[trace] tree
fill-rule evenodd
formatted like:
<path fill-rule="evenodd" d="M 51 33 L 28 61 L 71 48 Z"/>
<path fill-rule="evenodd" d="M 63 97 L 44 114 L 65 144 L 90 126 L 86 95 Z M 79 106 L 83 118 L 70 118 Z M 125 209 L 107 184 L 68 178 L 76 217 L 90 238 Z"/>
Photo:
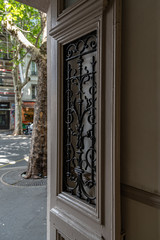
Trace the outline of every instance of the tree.
<path fill-rule="evenodd" d="M 19 70 L 21 70 L 21 61 L 23 64 L 24 58 L 26 54 L 22 55 L 23 48 L 19 47 L 19 43 L 18 45 L 17 41 L 13 41 L 14 49 L 14 51 L 12 51 L 13 58 L 12 61 L 13 62 L 12 73 L 13 80 L 15 92 L 15 126 L 14 135 L 19 135 L 23 134 L 22 123 L 22 90 L 30 80 L 29 76 L 28 78 L 28 73 L 31 62 L 31 58 L 27 65 L 25 76 L 25 79 L 22 79 L 22 76 L 19 76 Z"/>
<path fill-rule="evenodd" d="M 35 106 L 34 121 L 32 135 L 31 145 L 31 149 L 29 159 L 28 169 L 26 174 L 26 178 L 33 178 L 42 177 L 47 175 L 47 57 L 46 44 L 47 40 L 46 23 L 46 14 L 32 8 L 19 3 L 13 0 L 4 1 L 0 0 L 0 10 L 1 14 L 0 19 L 2 24 L 1 25 L 5 31 L 7 31 L 16 43 L 16 48 L 21 49 L 21 52 L 29 53 L 31 57 L 31 61 L 35 61 L 37 65 L 38 71 L 37 96 L 37 100 Z M 14 71 L 17 75 L 17 69 L 15 65 Z M 15 62 L 19 63 L 20 59 L 15 59 Z M 27 82 L 27 76 L 26 79 Z"/>

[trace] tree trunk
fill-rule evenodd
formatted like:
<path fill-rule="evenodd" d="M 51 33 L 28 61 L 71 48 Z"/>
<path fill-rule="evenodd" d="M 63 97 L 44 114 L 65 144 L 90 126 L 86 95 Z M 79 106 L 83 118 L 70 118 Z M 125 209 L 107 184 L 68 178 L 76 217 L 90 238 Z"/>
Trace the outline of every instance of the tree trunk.
<path fill-rule="evenodd" d="M 18 86 L 16 86 L 15 95 L 15 128 L 14 135 L 21 135 L 23 134 L 22 123 L 22 99 L 21 90 L 18 89 Z"/>
<path fill-rule="evenodd" d="M 37 62 L 38 69 L 38 73 L 37 94 L 37 100 L 35 105 L 33 129 L 32 134 L 31 147 L 29 159 L 28 169 L 26 174 L 26 178 L 35 178 L 47 176 L 47 64 L 46 60 L 40 59 Z"/>
<path fill-rule="evenodd" d="M 14 135 L 21 135 L 23 134 L 22 123 L 22 99 L 21 88 L 21 84 L 19 80 L 18 70 L 18 66 L 14 66 L 12 74 L 14 83 L 15 91 L 15 126 Z"/>

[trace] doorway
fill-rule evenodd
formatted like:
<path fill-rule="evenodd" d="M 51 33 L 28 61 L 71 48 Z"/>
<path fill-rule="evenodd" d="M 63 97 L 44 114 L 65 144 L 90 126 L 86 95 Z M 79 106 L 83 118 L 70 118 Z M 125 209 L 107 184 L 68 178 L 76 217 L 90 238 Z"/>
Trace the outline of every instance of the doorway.
<path fill-rule="evenodd" d="M 10 103 L 5 102 L 1 102 L 0 105 L 0 129 L 9 129 L 10 125 L 10 111 L 9 109 Z"/>
<path fill-rule="evenodd" d="M 9 129 L 9 111 L 5 110 L 6 111 L 2 110 L 4 111 L 0 110 L 0 129 Z"/>

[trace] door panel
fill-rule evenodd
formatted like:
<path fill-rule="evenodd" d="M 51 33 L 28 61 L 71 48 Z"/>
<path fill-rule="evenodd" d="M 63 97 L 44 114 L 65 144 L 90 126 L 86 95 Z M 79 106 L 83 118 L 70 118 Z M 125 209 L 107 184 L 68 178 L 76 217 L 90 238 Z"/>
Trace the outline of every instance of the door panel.
<path fill-rule="evenodd" d="M 120 239 L 119 188 L 119 118 L 119 58 L 120 54 L 117 50 L 118 45 L 117 36 L 119 29 L 118 13 L 117 8 L 120 9 L 117 1 L 107 1 L 81 0 L 73 1 L 73 5 L 60 12 L 59 2 L 53 1 L 52 8 L 52 27 L 50 31 L 51 41 L 51 79 L 49 89 L 49 101 L 51 104 L 49 112 L 49 118 L 53 124 L 49 132 L 49 188 L 49 208 L 50 212 L 49 217 L 50 223 L 51 239 L 87 240 Z M 54 89 L 55 96 L 50 91 Z"/>

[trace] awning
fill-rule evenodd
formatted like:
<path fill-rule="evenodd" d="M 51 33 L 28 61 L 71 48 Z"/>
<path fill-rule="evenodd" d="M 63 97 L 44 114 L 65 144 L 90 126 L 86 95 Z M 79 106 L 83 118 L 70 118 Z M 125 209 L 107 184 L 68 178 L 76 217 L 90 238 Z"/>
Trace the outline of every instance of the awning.
<path fill-rule="evenodd" d="M 34 108 L 35 102 L 23 102 L 22 105 L 23 108 Z"/>

